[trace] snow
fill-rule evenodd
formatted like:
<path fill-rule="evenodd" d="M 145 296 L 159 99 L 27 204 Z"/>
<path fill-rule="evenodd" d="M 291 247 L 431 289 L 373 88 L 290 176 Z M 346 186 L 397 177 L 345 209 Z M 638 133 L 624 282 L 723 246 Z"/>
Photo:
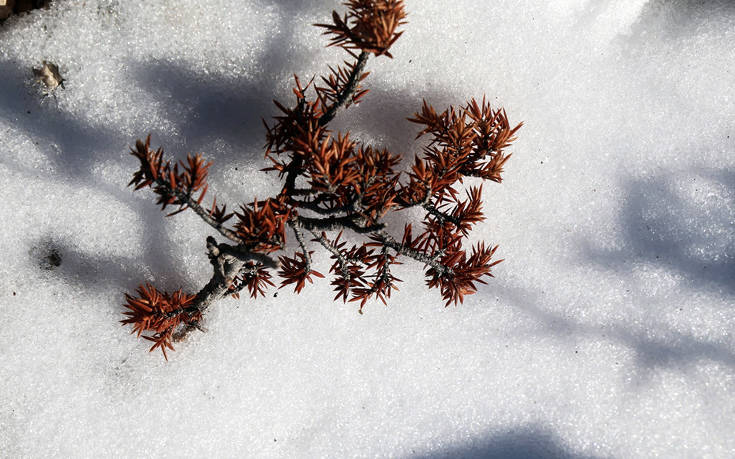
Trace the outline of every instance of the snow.
<path fill-rule="evenodd" d="M 224 299 L 207 314 L 208 331 L 179 344 L 167 363 L 119 324 L 125 294 L 146 280 L 164 289 L 198 290 L 210 276 L 203 240 L 212 232 L 191 213 L 164 219 L 149 192 L 132 193 L 126 186 L 136 165 L 126 148 L 148 133 L 171 154 L 202 151 L 212 160 L 211 188 L 231 205 L 278 190 L 274 176 L 262 173 L 264 132 L 259 119 L 276 113 L 270 99 L 289 100 L 291 74 L 313 77 L 342 58 L 310 24 L 326 21 L 338 2 L 322 0 L 167 1 L 67 0 L 0 25 L 0 173 L 4 190 L 0 222 L 0 457 L 372 456 L 593 457 L 730 457 L 735 455 L 735 69 L 735 7 L 729 0 L 508 0 L 406 1 L 409 22 L 390 59 L 370 60 L 369 94 L 362 104 L 341 114 L 334 126 L 408 156 L 419 150 L 415 126 L 405 120 L 425 98 L 438 108 L 484 95 L 506 109 L 512 122 L 525 121 L 501 185 L 484 186 L 488 218 L 474 236 L 500 245 L 496 277 L 459 307 L 444 308 L 437 290 L 426 291 L 418 264 L 406 263 L 398 274 L 404 281 L 387 308 L 371 302 L 360 316 L 354 304 L 333 303 L 328 281 L 307 288 L 299 297 L 287 289 L 259 301 Z M 45 99 L 29 83 L 43 60 L 59 64 L 66 86 Z"/>

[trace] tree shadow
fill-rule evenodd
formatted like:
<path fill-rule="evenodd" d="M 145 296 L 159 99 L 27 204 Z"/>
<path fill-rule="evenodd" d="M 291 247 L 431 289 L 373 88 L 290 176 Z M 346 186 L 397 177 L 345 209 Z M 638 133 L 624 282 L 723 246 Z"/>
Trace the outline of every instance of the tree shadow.
<path fill-rule="evenodd" d="M 104 252 L 91 252 L 81 249 L 76 241 L 50 233 L 34 240 L 28 254 L 32 264 L 45 275 L 63 279 L 65 283 L 70 284 L 93 291 L 105 292 L 108 296 L 132 291 L 143 282 L 155 282 L 161 289 L 172 290 L 182 287 L 186 290 L 188 286 L 193 286 L 194 282 L 179 270 L 171 269 L 176 266 L 172 253 L 176 249 L 165 234 L 165 225 L 160 215 L 154 215 L 146 222 L 145 230 L 150 235 L 144 241 L 143 257 L 134 257 L 111 255 Z M 202 241 L 202 253 L 205 246 Z"/>
<path fill-rule="evenodd" d="M 642 262 L 658 266 L 681 276 L 684 283 L 694 290 L 711 288 L 729 295 L 735 294 L 735 229 L 733 222 L 735 215 L 735 202 L 728 201 L 735 193 L 735 170 L 703 170 L 699 171 L 689 171 L 684 175 L 668 174 L 648 179 L 631 179 L 624 186 L 627 191 L 624 207 L 620 215 L 623 242 L 620 248 L 608 249 L 597 247 L 593 241 L 584 241 L 581 245 L 584 258 L 604 268 L 620 272 L 628 272 L 632 263 Z M 688 187 L 690 196 L 683 196 Z"/>
<path fill-rule="evenodd" d="M 177 159 L 182 159 L 184 153 L 202 151 L 217 142 L 224 146 L 213 155 L 203 152 L 216 165 L 243 162 L 265 167 L 270 165 L 264 158 L 265 131 L 261 120 L 278 113 L 271 99 L 276 97 L 290 105 L 293 101 L 284 83 L 301 62 L 308 61 L 309 53 L 283 44 L 293 42 L 296 31 L 291 27 L 278 27 L 255 66 L 260 71 L 240 80 L 228 75 L 196 73 L 180 61 L 133 61 L 127 66 L 134 82 L 158 102 L 181 136 L 176 138 L 155 132 L 154 146 L 161 144 Z M 115 128 L 95 126 L 58 108 L 52 96 L 44 99 L 28 88 L 27 83 L 32 77 L 31 69 L 22 70 L 19 62 L 0 61 L 0 78 L 5 86 L 0 95 L 0 118 L 15 120 L 13 127 L 37 143 L 53 170 L 52 176 L 65 181 L 69 180 L 114 197 L 132 208 L 143 220 L 146 245 L 142 262 L 156 274 L 170 272 L 175 263 L 172 255 L 176 249 L 167 236 L 163 216 L 151 201 L 130 199 L 132 191 L 119 184 L 105 182 L 93 173 L 93 167 L 105 158 L 102 153 L 110 151 L 110 145 L 120 145 L 122 155 L 128 159 L 124 149 L 134 141 Z M 407 153 L 401 148 L 414 149 L 413 141 L 417 129 L 405 119 L 420 108 L 420 98 L 406 92 L 394 92 L 372 87 L 380 77 L 371 75 L 365 86 L 372 90 L 363 104 L 339 115 L 333 129 L 353 130 L 352 116 L 367 123 L 355 130 L 383 142 L 396 153 Z M 64 256 L 64 262 L 54 273 L 96 288 L 119 276 L 120 290 L 129 289 L 135 273 L 123 268 L 126 260 L 102 253 L 89 254 L 79 251 L 73 241 L 64 241 L 51 234 L 46 239 L 56 240 Z M 285 0 L 276 6 L 293 15 L 302 15 L 323 5 L 319 0 Z M 0 162 L 24 174 L 38 176 L 38 171 L 18 159 L 0 158 Z M 423 96 L 440 108 L 449 100 L 447 93 L 439 90 Z M 397 229 L 402 228 L 402 215 L 391 219 Z M 241 196 L 244 202 L 255 196 Z M 283 93 L 289 94 L 288 98 L 277 97 Z M 461 105 L 465 100 L 452 100 Z M 311 75 L 302 75 L 307 82 Z M 368 116 L 377 112 L 382 116 Z M 131 158 L 131 172 L 135 166 Z"/>
<path fill-rule="evenodd" d="M 0 117 L 13 122 L 14 127 L 28 135 L 36 144 L 41 146 L 53 168 L 61 176 L 74 180 L 89 182 L 92 166 L 96 160 L 100 159 L 98 153 L 107 149 L 110 145 L 120 141 L 121 137 L 119 133 L 107 128 L 90 126 L 57 108 L 53 95 L 45 97 L 29 85 L 33 77 L 30 69 L 22 72 L 20 63 L 15 61 L 1 61 L 0 66 L 0 79 L 5 87 L 0 92 Z M 23 171 L 24 164 L 11 164 L 4 158 L 0 158 L 2 162 Z"/>
<path fill-rule="evenodd" d="M 12 128 L 31 139 L 40 149 L 53 172 L 46 174 L 23 162 L 22 158 L 0 158 L 0 163 L 22 174 L 32 177 L 47 175 L 51 178 L 78 183 L 115 198 L 129 206 L 142 218 L 145 244 L 142 263 L 162 278 L 174 270 L 173 247 L 167 233 L 163 215 L 150 200 L 131 199 L 132 191 L 122 184 L 108 183 L 94 175 L 93 166 L 103 159 L 101 153 L 109 150 L 111 145 L 119 144 L 121 154 L 127 158 L 125 147 L 134 141 L 113 128 L 95 126 L 59 109 L 53 95 L 45 98 L 30 85 L 33 76 L 30 68 L 26 69 L 17 61 L 0 61 L 0 79 L 4 86 L 0 94 L 0 118 L 10 121 Z M 133 75 L 141 86 L 159 100 L 163 100 L 165 108 L 179 124 L 179 132 L 185 133 L 185 137 L 171 144 L 185 146 L 188 151 L 196 151 L 216 138 L 250 153 L 244 160 L 256 159 L 263 161 L 264 130 L 260 118 L 272 111 L 272 96 L 276 79 L 268 79 L 268 74 L 287 59 L 293 51 L 281 45 L 291 32 L 288 28 L 279 28 L 279 32 L 270 37 L 274 55 L 267 53 L 258 67 L 263 69 L 264 75 L 259 81 L 233 83 L 231 79 L 197 76 L 184 66 L 149 63 L 131 63 Z M 134 261 L 101 253 L 91 254 L 80 251 L 75 243 L 50 233 L 35 242 L 42 247 L 53 245 L 62 256 L 62 263 L 46 274 L 62 276 L 70 281 L 84 284 L 90 288 L 107 288 L 112 281 L 121 290 L 129 290 L 136 270 L 127 270 L 126 265 L 141 266 Z M 314 2 L 287 0 L 278 6 L 297 14 L 313 6 Z M 227 148 L 214 160 L 228 162 L 236 158 L 226 156 Z M 188 108 L 184 117 L 178 117 L 176 110 L 183 105 Z M 131 159 L 131 176 L 135 166 Z M 271 82 L 271 86 L 264 87 L 264 82 Z M 47 257 L 40 252 L 33 256 Z"/>
<path fill-rule="evenodd" d="M 270 164 L 263 158 L 266 131 L 263 122 L 273 125 L 272 117 L 280 114 L 273 101 L 285 88 L 281 81 L 256 78 L 235 81 L 231 77 L 214 75 L 196 75 L 184 64 L 167 61 L 131 63 L 136 80 L 154 99 L 174 101 L 165 110 L 169 111 L 168 118 L 174 120 L 176 131 L 182 133 L 182 137 L 166 139 L 167 145 L 192 151 L 201 151 L 214 141 L 224 142 L 229 148 L 220 152 L 217 160 L 224 164 L 239 160 L 261 162 L 266 166 Z M 414 148 L 415 135 L 421 129 L 406 120 L 421 108 L 421 96 L 443 111 L 451 99 L 447 94 L 435 91 L 418 96 L 371 87 L 371 79 L 378 78 L 370 75 L 364 85 L 370 91 L 364 101 L 339 113 L 329 127 L 334 133 L 348 131 L 367 134 L 398 155 Z M 293 105 L 295 98 L 290 97 L 277 99 L 286 106 Z M 456 106 L 467 102 L 463 99 L 451 101 Z M 302 82 L 310 80 L 311 75 L 300 75 Z M 366 113 L 381 113 L 380 117 L 365 116 Z M 352 118 L 360 120 L 363 124 L 357 125 Z M 232 154 L 227 150 L 242 152 Z"/>
<path fill-rule="evenodd" d="M 629 277 L 633 264 L 649 265 L 676 275 L 680 284 L 693 291 L 708 292 L 729 297 L 735 295 L 735 229 L 732 223 L 735 219 L 735 170 L 708 170 L 673 172 L 649 178 L 627 180 L 625 187 L 627 193 L 620 216 L 622 232 L 618 248 L 605 248 L 591 240 L 580 241 L 582 262 Z M 658 368 L 670 368 L 684 370 L 702 360 L 710 360 L 735 369 L 735 352 L 726 344 L 699 337 L 693 332 L 664 326 L 654 332 L 624 323 L 602 324 L 587 324 L 543 308 L 543 299 L 527 289 L 504 285 L 500 279 L 495 287 L 497 294 L 542 323 L 547 332 L 564 340 L 584 338 L 596 340 L 612 340 L 634 351 L 638 383 L 646 380 L 652 371 Z"/>
<path fill-rule="evenodd" d="M 175 249 L 166 235 L 166 229 L 162 214 L 151 201 L 131 199 L 132 190 L 126 188 L 127 183 L 116 184 L 106 182 L 93 174 L 93 166 L 104 158 L 100 155 L 117 142 L 124 146 L 122 134 L 111 129 L 94 127 L 58 108 L 52 96 L 44 98 L 27 85 L 32 76 L 30 72 L 23 72 L 16 61 L 0 61 L 0 78 L 6 86 L 0 93 L 0 117 L 12 122 L 12 127 L 32 140 L 43 153 L 53 173 L 44 172 L 22 162 L 4 157 L 0 161 L 5 166 L 26 176 L 35 178 L 47 176 L 52 180 L 59 180 L 86 187 L 124 203 L 141 216 L 146 243 L 142 262 L 156 271 L 166 273 L 175 264 L 170 252 Z M 58 268 L 47 269 L 49 275 L 59 275 L 92 288 L 100 289 L 102 285 L 109 285 L 106 278 L 117 274 L 122 276 L 116 286 L 121 290 L 129 289 L 130 284 L 123 272 L 112 273 L 111 266 L 119 265 L 120 260 L 99 255 L 93 256 L 75 251 L 73 241 L 68 241 L 53 234 L 47 234 L 33 244 L 38 250 L 28 256 L 44 260 L 46 248 L 53 247 L 63 258 Z M 74 202 L 65 202 L 66 206 L 73 206 Z"/>
<path fill-rule="evenodd" d="M 701 27 L 712 21 L 718 21 L 724 18 L 735 18 L 735 3 L 731 0 L 652 0 L 647 2 L 640 14 L 638 20 L 632 29 L 633 35 L 642 35 L 646 33 L 650 33 L 652 24 L 657 24 L 666 38 L 680 38 L 696 34 L 701 31 Z"/>
<path fill-rule="evenodd" d="M 547 427 L 532 424 L 514 428 L 482 438 L 478 438 L 466 444 L 448 448 L 439 452 L 428 454 L 418 454 L 414 457 L 425 458 L 439 458 L 516 459 L 547 458 L 552 459 L 565 459 L 588 458 L 593 456 L 581 455 L 569 449 L 555 433 Z"/>
<path fill-rule="evenodd" d="M 581 339 L 611 341 L 619 344 L 634 352 L 635 378 L 631 381 L 633 385 L 641 385 L 649 380 L 652 372 L 659 368 L 685 370 L 703 360 L 712 360 L 735 370 L 735 353 L 729 346 L 699 338 L 692 333 L 688 333 L 677 330 L 663 330 L 654 337 L 644 329 L 634 329 L 626 323 L 604 324 L 586 324 L 555 312 L 544 309 L 542 299 L 527 289 L 508 286 L 499 281 L 495 291 L 498 296 L 508 301 L 513 307 L 525 312 L 543 325 L 543 332 L 559 338 L 561 341 L 573 344 Z"/>

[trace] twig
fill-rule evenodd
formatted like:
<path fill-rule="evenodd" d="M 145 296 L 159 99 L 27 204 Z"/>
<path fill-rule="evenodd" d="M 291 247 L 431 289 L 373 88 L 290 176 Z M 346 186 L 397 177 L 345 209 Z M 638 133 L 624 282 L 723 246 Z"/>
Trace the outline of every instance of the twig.
<path fill-rule="evenodd" d="M 189 312 L 199 312 L 204 313 L 211 304 L 227 295 L 231 293 L 229 289 L 236 277 L 242 269 L 246 262 L 242 260 L 240 256 L 233 256 L 231 252 L 225 244 L 218 245 L 214 238 L 210 236 L 207 239 L 208 256 L 213 267 L 213 274 L 210 280 L 197 294 L 191 306 L 185 309 Z M 174 340 L 178 341 L 186 337 L 187 334 L 196 329 L 201 329 L 198 322 L 190 322 L 187 326 L 175 333 Z"/>
<path fill-rule="evenodd" d="M 359 260 L 349 259 L 342 254 L 342 252 L 332 245 L 326 238 L 324 232 L 320 236 L 312 230 L 308 231 L 314 236 L 316 241 L 320 243 L 326 250 L 336 257 L 340 266 L 340 269 L 345 279 L 350 280 L 351 276 L 347 265 L 349 261 L 356 262 Z"/>
<path fill-rule="evenodd" d="M 345 227 L 350 229 L 359 234 L 366 234 L 375 232 L 384 229 L 386 225 L 382 223 L 364 226 L 364 217 L 357 214 L 349 214 L 351 215 L 336 217 L 334 216 L 322 219 L 299 216 L 298 220 L 305 230 L 318 230 L 327 231 L 340 229 Z"/>
<path fill-rule="evenodd" d="M 234 242 L 239 244 L 243 242 L 240 237 L 234 232 L 226 227 L 221 223 L 212 218 L 209 212 L 202 207 L 191 195 L 178 190 L 173 189 L 170 184 L 160 176 L 159 176 L 153 181 L 159 186 L 166 188 L 166 192 L 177 197 L 181 202 L 185 202 L 177 212 L 177 213 L 186 209 L 187 207 L 190 208 L 208 224 L 214 228 L 225 237 Z"/>
<path fill-rule="evenodd" d="M 291 219 L 288 223 L 292 229 L 304 255 L 304 275 L 308 275 L 311 271 L 311 257 L 307 248 L 303 235 L 302 231 L 297 219 Z"/>
<path fill-rule="evenodd" d="M 369 53 L 363 50 L 359 55 L 356 63 L 345 86 L 336 99 L 333 105 L 319 118 L 318 125 L 323 128 L 335 117 L 339 109 L 344 106 L 354 93 L 358 85 L 368 59 Z M 286 193 L 291 197 L 295 186 L 295 182 L 298 175 L 302 172 L 303 160 L 302 156 L 295 156 L 287 168 L 287 172 L 284 187 Z M 300 99 L 299 104 L 303 104 L 303 99 Z"/>
<path fill-rule="evenodd" d="M 363 50 L 358 57 L 357 61 L 344 88 L 336 99 L 334 104 L 319 118 L 319 126 L 324 127 L 335 117 L 338 110 L 343 107 L 356 90 L 368 59 L 369 53 Z"/>
<path fill-rule="evenodd" d="M 434 258 L 414 249 L 405 246 L 397 241 L 389 234 L 383 230 L 375 232 L 376 237 L 386 246 L 391 248 L 399 254 L 410 257 L 431 267 L 439 273 L 442 274 L 454 275 L 454 271 L 449 267 L 439 262 Z"/>

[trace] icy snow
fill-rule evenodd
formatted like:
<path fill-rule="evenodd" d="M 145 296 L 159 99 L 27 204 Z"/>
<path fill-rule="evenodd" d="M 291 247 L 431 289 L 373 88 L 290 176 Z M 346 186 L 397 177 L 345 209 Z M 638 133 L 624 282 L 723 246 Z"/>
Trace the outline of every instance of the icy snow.
<path fill-rule="evenodd" d="M 524 121 L 502 184 L 484 186 L 488 218 L 474 236 L 500 245 L 496 277 L 459 307 L 444 308 L 437 290 L 426 291 L 418 264 L 406 263 L 399 274 L 404 281 L 387 308 L 372 302 L 360 316 L 354 304 L 332 303 L 328 281 L 309 287 L 300 297 L 283 288 L 277 297 L 221 301 L 207 316 L 208 332 L 179 345 L 167 363 L 119 324 L 125 294 L 146 280 L 167 289 L 197 290 L 210 276 L 203 240 L 213 232 L 192 214 L 163 219 L 150 194 L 125 188 L 136 165 L 126 148 L 148 133 L 171 154 L 201 151 L 214 161 L 210 187 L 230 204 L 270 195 L 278 186 L 274 176 L 262 173 L 264 132 L 259 118 L 275 114 L 271 98 L 289 99 L 291 74 L 311 78 L 342 58 L 310 24 L 327 20 L 337 0 L 178 1 L 59 0 L 49 9 L 13 17 L 0 26 L 0 175 L 4 191 L 0 214 L 0 457 L 466 456 L 497 457 L 735 457 L 735 4 L 728 0 L 506 0 L 407 0 L 409 22 L 390 59 L 370 60 L 369 95 L 360 106 L 342 113 L 334 126 L 408 156 L 419 150 L 415 126 L 404 120 L 426 99 L 438 108 L 484 95 L 506 108 L 512 121 Z M 45 99 L 31 83 L 31 70 L 45 60 L 59 64 L 66 86 Z M 62 260 L 58 267 L 48 261 L 55 252 Z"/>

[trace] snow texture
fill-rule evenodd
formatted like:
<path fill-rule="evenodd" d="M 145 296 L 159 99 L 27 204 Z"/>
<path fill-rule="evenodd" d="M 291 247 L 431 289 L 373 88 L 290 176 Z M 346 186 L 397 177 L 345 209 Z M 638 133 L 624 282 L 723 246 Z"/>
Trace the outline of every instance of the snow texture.
<path fill-rule="evenodd" d="M 164 289 L 198 290 L 210 277 L 204 239 L 213 232 L 192 213 L 164 219 L 148 191 L 133 193 L 126 185 L 137 166 L 127 147 L 148 133 L 172 155 L 203 151 L 213 162 L 211 188 L 231 205 L 272 194 L 279 187 L 274 175 L 262 174 L 264 133 L 260 118 L 276 114 L 270 99 L 289 100 L 293 72 L 307 80 L 343 58 L 311 24 L 327 20 L 337 0 L 159 1 L 57 0 L 50 9 L 13 17 L 0 26 L 0 175 L 4 192 L 0 217 L 0 457 L 300 457 L 393 456 L 442 457 L 733 457 L 735 450 L 735 4 L 727 0 L 407 0 L 409 22 L 390 59 L 370 60 L 367 99 L 335 120 L 335 128 L 351 129 L 358 138 L 410 155 L 419 150 L 415 126 L 405 120 L 426 99 L 438 108 L 484 95 L 506 108 L 512 122 L 524 121 L 502 184 L 484 186 L 487 218 L 472 237 L 500 245 L 496 277 L 461 306 L 445 308 L 437 290 L 426 290 L 419 264 L 406 263 L 397 275 L 405 281 L 387 308 L 371 302 L 361 317 L 354 304 L 333 303 L 329 282 L 321 281 L 298 296 L 286 289 L 259 301 L 226 299 L 207 315 L 208 334 L 195 334 L 165 360 L 119 324 L 125 294 L 146 280 Z M 45 60 L 58 64 L 66 84 L 46 98 L 32 84 L 32 71 Z M 326 272 L 327 256 L 316 248 L 321 269 Z"/>

